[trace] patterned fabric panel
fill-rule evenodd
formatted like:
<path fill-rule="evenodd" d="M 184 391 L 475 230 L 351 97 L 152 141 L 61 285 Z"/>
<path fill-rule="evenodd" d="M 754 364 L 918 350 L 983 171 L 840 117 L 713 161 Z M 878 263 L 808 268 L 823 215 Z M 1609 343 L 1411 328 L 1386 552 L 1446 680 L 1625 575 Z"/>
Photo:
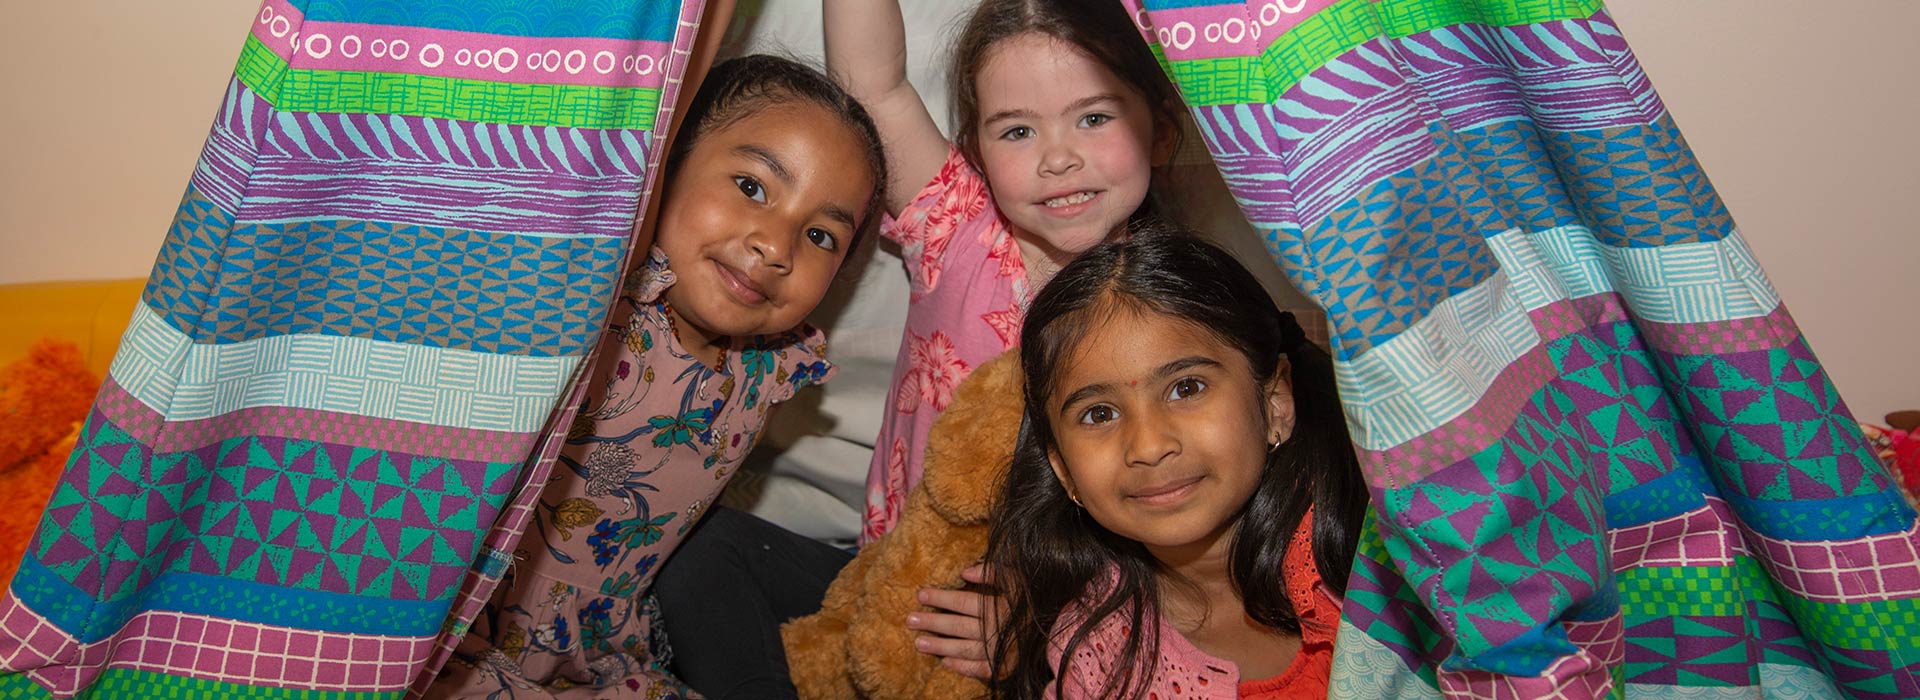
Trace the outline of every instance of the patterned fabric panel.
<path fill-rule="evenodd" d="M 433 671 L 472 600 L 485 600 L 525 522 L 524 508 L 552 466 L 553 426 L 569 422 L 578 378 L 604 325 L 659 158 L 655 128 L 666 125 L 701 12 L 700 1 L 265 0 L 250 29 L 222 104 L 126 336 L 18 575 L 0 603 L 0 693 L 10 696 L 396 698 Z"/>
<path fill-rule="evenodd" d="M 1184 96 L 1225 179 L 1291 281 L 1327 309 L 1343 397 L 1375 503 L 1349 590 L 1333 686 L 1338 697 L 1910 697 L 1920 694 L 1920 561 L 1915 512 L 1899 497 L 1610 17 L 1594 0 L 1123 0 Z"/>

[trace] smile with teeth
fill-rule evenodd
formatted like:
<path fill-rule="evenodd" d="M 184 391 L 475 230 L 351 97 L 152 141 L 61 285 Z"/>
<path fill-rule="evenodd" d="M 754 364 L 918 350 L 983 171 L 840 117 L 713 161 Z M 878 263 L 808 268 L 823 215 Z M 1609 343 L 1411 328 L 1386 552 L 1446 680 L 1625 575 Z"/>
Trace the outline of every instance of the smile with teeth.
<path fill-rule="evenodd" d="M 1069 195 L 1047 199 L 1042 203 L 1049 208 L 1059 208 L 1083 203 L 1090 200 L 1095 197 L 1097 193 L 1090 191 L 1083 191 Z"/>

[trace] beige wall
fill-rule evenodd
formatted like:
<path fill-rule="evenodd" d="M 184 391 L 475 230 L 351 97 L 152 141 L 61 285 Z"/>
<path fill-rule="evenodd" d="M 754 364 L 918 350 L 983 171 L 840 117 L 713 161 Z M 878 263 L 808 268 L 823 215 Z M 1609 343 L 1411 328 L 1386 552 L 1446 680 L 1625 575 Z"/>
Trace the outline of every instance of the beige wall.
<path fill-rule="evenodd" d="M 1895 408 L 1920 407 L 1920 324 L 1912 323 L 1916 287 L 1906 281 L 1920 266 L 1920 241 L 1911 203 L 1920 199 L 1919 58 L 1910 50 L 1912 28 L 1920 25 L 1920 1 L 1864 0 L 1809 5 L 1778 0 L 1615 0 L 1609 5 L 1770 275 L 1858 415 L 1873 418 Z M 257 2 L 250 0 L 192 0 L 160 3 L 131 0 L 77 0 L 59 3 L 8 2 L 0 6 L 0 132 L 10 137 L 0 169 L 0 283 L 53 279 L 130 277 L 146 274 L 182 190 Z"/>
<path fill-rule="evenodd" d="M 1920 407 L 1920 285 L 1920 207 L 1920 57 L 1913 52 L 1912 30 L 1920 24 L 1920 3 L 1903 0 L 1849 0 L 1816 4 L 1744 0 L 1613 0 L 1607 4 L 1740 228 L 1856 416 L 1877 421 L 1889 410 Z"/>
<path fill-rule="evenodd" d="M 6 136 L 0 174 L 0 283 L 55 279 L 139 277 L 146 274 L 161 243 L 217 108 L 258 1 L 241 0 L 9 2 L 0 3 L 0 133 Z"/>

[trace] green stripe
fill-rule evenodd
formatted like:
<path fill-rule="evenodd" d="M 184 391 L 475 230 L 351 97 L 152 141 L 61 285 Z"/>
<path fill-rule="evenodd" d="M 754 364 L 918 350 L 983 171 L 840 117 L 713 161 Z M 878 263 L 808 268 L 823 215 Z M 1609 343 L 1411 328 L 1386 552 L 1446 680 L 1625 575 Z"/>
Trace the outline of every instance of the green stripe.
<path fill-rule="evenodd" d="M 1492 26 L 1515 26 L 1590 17 L 1603 7 L 1601 0 L 1510 0 L 1499 2 L 1456 0 L 1382 0 L 1377 5 L 1389 36 L 1402 37 L 1442 27 L 1463 24 L 1476 24 Z"/>
<path fill-rule="evenodd" d="M 250 35 L 235 69 L 236 77 L 282 112 L 393 114 L 476 122 L 542 126 L 645 130 L 652 128 L 659 106 L 660 90 L 651 88 L 614 88 L 594 86 L 506 83 L 406 74 L 294 69 Z"/>
<path fill-rule="evenodd" d="M 1905 647 L 1920 637 L 1920 599 L 1912 599 L 1842 603 L 1815 601 L 1778 593 L 1758 560 L 1742 555 L 1732 567 L 1705 566 L 1683 567 L 1637 567 L 1618 574 L 1622 613 L 1628 625 L 1669 617 L 1745 617 L 1762 614 L 1769 604 L 1783 606 L 1805 636 L 1823 645 L 1855 650 L 1886 651 Z M 1758 609 L 1749 611 L 1748 603 L 1759 603 Z"/>
<path fill-rule="evenodd" d="M 269 698 L 291 700 L 399 700 L 405 691 L 381 692 L 349 692 L 288 689 L 205 680 L 123 668 L 108 668 L 87 690 L 86 697 L 200 700 L 232 700 Z M 0 698 L 53 698 L 52 694 L 21 673 L 0 675 Z"/>
<path fill-rule="evenodd" d="M 1590 17 L 1603 6 L 1600 0 L 1510 0 L 1506 2 L 1474 2 L 1459 0 L 1343 0 L 1314 14 L 1278 38 L 1257 56 L 1172 61 L 1169 71 L 1190 106 L 1271 103 L 1318 68 L 1369 40 L 1381 36 L 1401 37 L 1447 26 L 1465 23 L 1508 26 Z"/>

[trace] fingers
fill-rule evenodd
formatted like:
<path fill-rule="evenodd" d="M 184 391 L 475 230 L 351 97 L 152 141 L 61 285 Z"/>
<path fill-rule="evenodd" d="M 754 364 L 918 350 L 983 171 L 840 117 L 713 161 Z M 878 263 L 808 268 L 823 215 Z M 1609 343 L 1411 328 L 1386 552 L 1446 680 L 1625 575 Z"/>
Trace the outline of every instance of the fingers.
<path fill-rule="evenodd" d="M 985 660 L 987 655 L 985 646 L 977 640 L 927 636 L 916 637 L 915 647 L 918 651 L 947 659 L 969 660 L 980 661 Z"/>
<path fill-rule="evenodd" d="M 976 592 L 938 588 L 924 588 L 919 591 L 918 599 L 922 604 L 954 613 L 978 618 L 983 616 L 987 603 L 987 596 Z"/>
<path fill-rule="evenodd" d="M 980 618 L 977 617 L 921 612 L 908 615 L 907 625 L 909 629 L 940 635 L 945 637 L 961 639 L 977 644 L 982 643 L 984 632 Z"/>

